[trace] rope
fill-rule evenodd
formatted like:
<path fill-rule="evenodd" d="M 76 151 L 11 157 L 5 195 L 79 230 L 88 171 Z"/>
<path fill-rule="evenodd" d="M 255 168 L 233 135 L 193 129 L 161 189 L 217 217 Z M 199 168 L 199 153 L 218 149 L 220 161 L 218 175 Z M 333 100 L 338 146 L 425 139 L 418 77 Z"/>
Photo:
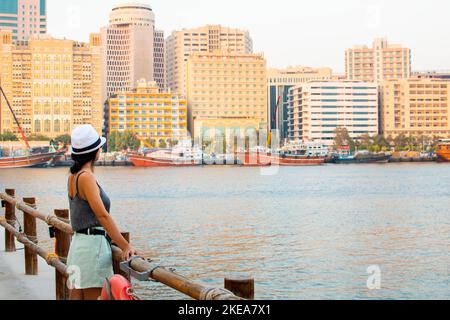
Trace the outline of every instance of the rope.
<path fill-rule="evenodd" d="M 50 253 L 45 257 L 45 261 L 46 261 L 48 265 L 51 265 L 52 262 L 56 260 L 60 260 L 59 256 L 55 253 Z"/>
<path fill-rule="evenodd" d="M 8 223 L 10 225 L 15 228 L 16 228 L 18 224 L 19 226 L 19 232 L 22 232 L 22 227 L 19 221 L 17 220 L 9 220 L 2 216 L 1 218 L 0 216 L 0 221 Z"/>
<path fill-rule="evenodd" d="M 38 244 L 38 237 L 36 236 L 31 236 L 24 233 L 22 233 L 20 234 L 26 237 L 26 238 L 35 244 Z"/>
<path fill-rule="evenodd" d="M 205 288 L 200 294 L 200 300 L 204 301 L 207 300 L 227 300 L 232 297 L 234 297 L 233 293 L 225 289 L 219 288 Z"/>

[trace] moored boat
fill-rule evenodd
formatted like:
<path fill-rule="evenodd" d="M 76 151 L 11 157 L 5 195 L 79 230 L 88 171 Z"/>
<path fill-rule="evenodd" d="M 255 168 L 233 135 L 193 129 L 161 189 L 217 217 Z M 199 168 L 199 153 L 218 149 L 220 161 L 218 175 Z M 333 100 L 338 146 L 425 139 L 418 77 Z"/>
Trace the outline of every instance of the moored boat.
<path fill-rule="evenodd" d="M 23 141 L 27 149 L 16 151 L 10 150 L 8 154 L 0 148 L 0 168 L 19 168 L 39 166 L 47 164 L 57 156 L 64 154 L 65 150 L 55 151 L 53 146 L 37 148 L 31 148 L 18 119 L 15 114 L 7 97 L 2 87 L 0 85 L 0 93 L 4 98 L 9 109 L 18 128 Z"/>
<path fill-rule="evenodd" d="M 198 166 L 203 164 L 203 153 L 198 147 L 191 147 L 190 143 L 182 143 L 172 149 L 163 149 L 151 150 L 148 152 L 131 152 L 127 154 L 127 158 L 137 167 L 181 167 Z"/>
<path fill-rule="evenodd" d="M 34 152 L 32 148 L 30 151 L 26 151 L 21 154 L 14 153 L 9 156 L 0 156 L 0 168 L 18 168 L 33 167 L 45 165 L 52 161 L 56 157 L 61 154 L 61 152 L 51 151 L 53 150 Z"/>
<path fill-rule="evenodd" d="M 450 139 L 443 139 L 445 140 L 440 140 L 439 143 L 438 148 L 436 152 L 439 161 L 444 162 L 450 162 Z"/>
<path fill-rule="evenodd" d="M 388 163 L 391 158 L 391 154 L 382 153 L 378 153 L 360 152 L 352 153 L 349 146 L 343 146 L 338 149 L 338 153 L 334 155 L 331 162 L 338 164 L 348 164 L 381 163 Z"/>
<path fill-rule="evenodd" d="M 324 164 L 328 150 L 325 146 L 312 142 L 307 143 L 299 142 L 291 142 L 284 147 L 275 151 L 262 147 L 257 147 L 250 150 L 249 152 L 241 153 L 239 158 L 244 166 L 312 166 Z"/>

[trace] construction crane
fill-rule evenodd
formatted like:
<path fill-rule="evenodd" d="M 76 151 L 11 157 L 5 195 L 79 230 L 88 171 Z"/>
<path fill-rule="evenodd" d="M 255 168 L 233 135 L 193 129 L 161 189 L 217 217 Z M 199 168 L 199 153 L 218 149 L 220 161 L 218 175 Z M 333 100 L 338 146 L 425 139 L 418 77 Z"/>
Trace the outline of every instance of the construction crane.
<path fill-rule="evenodd" d="M 135 137 L 143 144 L 149 148 L 152 149 L 155 147 L 149 142 L 145 139 L 141 137 L 137 134 L 134 134 L 134 138 Z"/>
<path fill-rule="evenodd" d="M 15 114 L 5 93 L 2 87 L 0 85 L 0 90 L 10 110 L 17 125 L 23 140 L 28 150 L 31 149 L 31 148 L 23 130 L 18 119 Z M 0 100 L 1 102 L 1 98 L 0 96 Z"/>

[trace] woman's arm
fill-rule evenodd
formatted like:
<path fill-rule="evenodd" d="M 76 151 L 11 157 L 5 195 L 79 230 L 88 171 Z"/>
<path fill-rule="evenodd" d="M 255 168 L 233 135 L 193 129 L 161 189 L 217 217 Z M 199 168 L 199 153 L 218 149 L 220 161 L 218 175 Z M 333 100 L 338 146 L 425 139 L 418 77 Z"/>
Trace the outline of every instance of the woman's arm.
<path fill-rule="evenodd" d="M 123 252 L 123 259 L 128 260 L 130 256 L 135 255 L 135 251 L 121 234 L 115 222 L 112 217 L 107 211 L 100 196 L 100 191 L 95 178 L 91 173 L 87 173 L 80 176 L 79 185 L 80 194 L 89 204 L 92 210 L 100 223 L 114 242 Z"/>

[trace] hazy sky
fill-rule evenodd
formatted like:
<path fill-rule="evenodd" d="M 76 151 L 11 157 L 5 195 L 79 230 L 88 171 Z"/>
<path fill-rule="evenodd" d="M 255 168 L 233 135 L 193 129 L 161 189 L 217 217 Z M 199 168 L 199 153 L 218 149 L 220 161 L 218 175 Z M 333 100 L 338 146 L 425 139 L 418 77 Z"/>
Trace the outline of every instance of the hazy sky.
<path fill-rule="evenodd" d="M 174 30 L 211 24 L 220 24 L 249 30 L 253 39 L 255 52 L 264 52 L 270 67 L 284 67 L 293 65 L 316 66 L 329 66 L 336 72 L 344 72 L 344 50 L 356 44 L 371 44 L 374 37 L 387 37 L 390 42 L 399 43 L 412 49 L 413 70 L 442 69 L 450 70 L 450 20 L 448 16 L 450 9 L 450 1 L 445 0 L 260 0 L 141 0 L 136 2 L 151 4 L 156 17 L 156 26 L 166 32 L 166 36 Z M 128 2 L 127 0 L 47 0 L 48 30 L 52 36 L 87 41 L 89 32 L 98 32 L 100 27 L 107 24 L 110 10 L 114 4 Z"/>

